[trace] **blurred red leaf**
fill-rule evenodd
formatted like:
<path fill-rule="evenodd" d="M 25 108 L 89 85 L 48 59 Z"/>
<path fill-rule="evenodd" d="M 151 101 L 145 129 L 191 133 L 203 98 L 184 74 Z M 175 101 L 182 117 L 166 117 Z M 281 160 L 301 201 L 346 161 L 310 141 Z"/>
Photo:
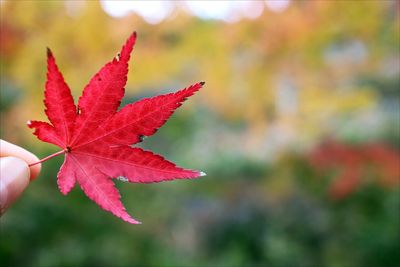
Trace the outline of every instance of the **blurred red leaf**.
<path fill-rule="evenodd" d="M 318 146 L 310 153 L 309 158 L 311 165 L 320 172 L 324 172 L 331 169 L 338 169 L 339 173 L 331 184 L 329 191 L 332 198 L 337 199 L 341 199 L 346 197 L 355 191 L 363 183 L 363 178 L 368 172 L 372 172 L 381 186 L 390 187 L 400 182 L 400 156 L 399 152 L 381 143 L 369 143 L 356 146 L 349 145 L 335 141 L 329 141 Z"/>

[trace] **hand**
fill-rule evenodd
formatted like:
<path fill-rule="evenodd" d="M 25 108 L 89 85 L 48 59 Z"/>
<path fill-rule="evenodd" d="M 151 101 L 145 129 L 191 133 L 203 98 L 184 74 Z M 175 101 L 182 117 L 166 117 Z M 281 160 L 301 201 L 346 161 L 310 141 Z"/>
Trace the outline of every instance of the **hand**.
<path fill-rule="evenodd" d="M 20 147 L 0 139 L 0 215 L 2 215 L 11 204 L 17 199 L 27 186 L 31 180 L 37 177 L 41 168 L 40 163 L 31 167 L 27 165 L 40 161 L 35 155 Z"/>

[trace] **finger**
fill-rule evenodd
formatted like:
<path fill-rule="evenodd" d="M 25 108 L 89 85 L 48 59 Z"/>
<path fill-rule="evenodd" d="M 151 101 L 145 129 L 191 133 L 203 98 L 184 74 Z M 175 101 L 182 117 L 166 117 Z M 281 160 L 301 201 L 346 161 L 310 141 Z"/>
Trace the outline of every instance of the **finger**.
<path fill-rule="evenodd" d="M 0 139 L 0 157 L 5 157 L 10 156 L 19 158 L 25 161 L 29 164 L 31 164 L 39 161 L 39 159 L 35 155 L 28 151 L 20 147 Z M 32 180 L 37 177 L 40 172 L 41 168 L 41 164 L 37 164 L 31 167 L 30 168 L 30 179 Z"/>
<path fill-rule="evenodd" d="M 30 171 L 28 166 L 26 162 L 19 158 L 13 157 L 2 157 L 0 160 L 0 214 L 3 214 L 10 205 L 17 199 L 27 186 L 30 180 Z"/>

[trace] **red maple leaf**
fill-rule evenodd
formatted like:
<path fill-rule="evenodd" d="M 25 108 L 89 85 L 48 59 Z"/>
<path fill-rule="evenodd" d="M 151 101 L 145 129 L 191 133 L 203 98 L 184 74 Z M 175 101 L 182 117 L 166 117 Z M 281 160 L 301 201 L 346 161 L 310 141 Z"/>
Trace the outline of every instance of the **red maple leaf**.
<path fill-rule="evenodd" d="M 70 90 L 57 66 L 52 52 L 48 49 L 47 57 L 47 81 L 45 87 L 45 111 L 50 123 L 38 121 L 29 121 L 28 126 L 35 129 L 34 133 L 40 140 L 59 146 L 62 150 L 41 160 L 42 162 L 61 154 L 65 154 L 64 162 L 57 176 L 59 189 L 64 195 L 68 194 L 77 182 L 87 196 L 105 210 L 110 212 L 128 222 L 135 224 L 139 223 L 127 213 L 120 199 L 120 195 L 114 184 L 112 179 L 119 179 L 135 183 L 149 183 L 203 176 L 203 172 L 185 169 L 179 167 L 160 156 L 136 147 L 130 146 L 141 141 L 143 136 L 149 136 L 155 133 L 169 118 L 178 107 L 189 97 L 201 88 L 204 82 L 197 83 L 177 92 L 144 99 L 128 105 L 117 111 L 124 93 L 124 87 L 127 80 L 128 62 L 136 40 L 135 31 L 129 38 L 123 47 L 119 55 L 99 70 L 85 87 L 76 107 Z"/>

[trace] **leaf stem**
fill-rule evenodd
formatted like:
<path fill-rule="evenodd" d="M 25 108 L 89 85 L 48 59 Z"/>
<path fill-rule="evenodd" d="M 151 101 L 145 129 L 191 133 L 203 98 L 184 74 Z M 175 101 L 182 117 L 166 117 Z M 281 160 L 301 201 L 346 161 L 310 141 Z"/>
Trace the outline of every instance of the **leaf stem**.
<path fill-rule="evenodd" d="M 44 158 L 34 163 L 27 165 L 30 167 L 35 165 L 46 161 L 61 154 L 67 153 L 66 152 L 65 150 L 60 150 L 62 151 L 59 151 Z"/>

